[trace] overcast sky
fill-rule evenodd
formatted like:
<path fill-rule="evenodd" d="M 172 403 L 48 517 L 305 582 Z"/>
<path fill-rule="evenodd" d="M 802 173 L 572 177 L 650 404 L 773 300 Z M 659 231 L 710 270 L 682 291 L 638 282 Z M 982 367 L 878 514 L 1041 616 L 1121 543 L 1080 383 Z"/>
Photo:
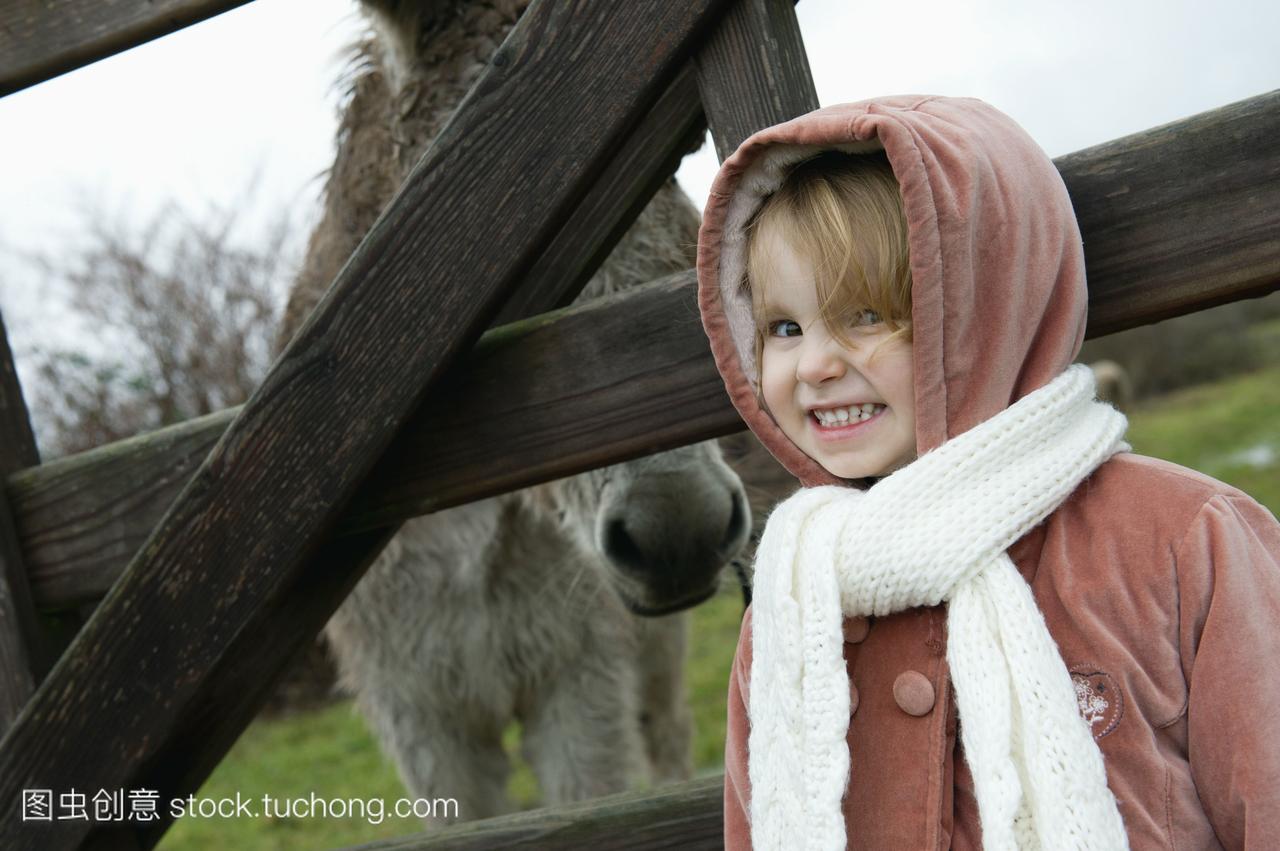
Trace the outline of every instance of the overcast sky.
<path fill-rule="evenodd" d="M 291 204 L 305 221 L 313 215 L 322 172 L 330 161 L 342 51 L 361 27 L 352 0 L 258 0 L 220 17 L 0 100 L 0 303 L 16 345 L 44 333 L 51 301 L 38 292 L 38 278 L 14 259 L 15 250 L 57 251 L 75 240 L 76 206 L 89 202 L 121 221 L 142 220 L 169 200 L 191 211 L 235 202 L 258 173 L 260 209 Z M 978 96 L 1010 114 L 1055 156 L 1280 87 L 1280 5 L 1271 0 L 1222 0 L 1214 4 L 1184 0 L 1077 0 L 1071 4 L 999 0 L 862 3 L 846 0 L 803 0 L 796 6 L 822 104 L 905 92 Z M 680 181 L 700 208 L 717 163 L 710 145 L 680 168 Z"/>

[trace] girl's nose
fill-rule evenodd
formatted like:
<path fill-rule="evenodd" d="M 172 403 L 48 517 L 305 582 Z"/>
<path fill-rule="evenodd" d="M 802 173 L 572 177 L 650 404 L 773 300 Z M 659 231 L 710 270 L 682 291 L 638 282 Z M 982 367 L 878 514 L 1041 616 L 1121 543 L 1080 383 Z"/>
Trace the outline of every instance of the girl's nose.
<path fill-rule="evenodd" d="M 846 364 L 842 356 L 843 350 L 840 344 L 830 334 L 816 331 L 806 332 L 797 364 L 797 377 L 799 381 L 812 385 L 817 385 L 828 379 L 836 379 L 844 376 Z"/>

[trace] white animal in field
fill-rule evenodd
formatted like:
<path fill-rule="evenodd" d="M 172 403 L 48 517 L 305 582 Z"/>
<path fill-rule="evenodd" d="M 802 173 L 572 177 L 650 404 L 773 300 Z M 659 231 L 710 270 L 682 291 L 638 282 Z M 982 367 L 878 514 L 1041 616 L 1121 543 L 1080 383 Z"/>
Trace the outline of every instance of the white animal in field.
<path fill-rule="evenodd" d="M 503 730 L 515 719 L 523 726 L 522 750 L 550 804 L 621 791 L 636 779 L 673 780 L 690 776 L 691 721 L 682 679 L 689 607 L 716 591 L 722 567 L 744 546 L 752 521 L 742 485 L 710 441 L 408 521 L 327 624 L 326 635 L 346 687 L 415 798 L 455 798 L 464 820 L 508 811 Z M 375 35 L 362 45 L 339 132 L 337 156 L 325 188 L 325 208 L 289 302 L 280 342 L 291 336 L 515 23 L 526 2 L 414 2 L 366 0 Z M 698 214 L 673 181 L 668 180 L 587 286 L 583 299 L 621 289 L 693 266 Z"/>

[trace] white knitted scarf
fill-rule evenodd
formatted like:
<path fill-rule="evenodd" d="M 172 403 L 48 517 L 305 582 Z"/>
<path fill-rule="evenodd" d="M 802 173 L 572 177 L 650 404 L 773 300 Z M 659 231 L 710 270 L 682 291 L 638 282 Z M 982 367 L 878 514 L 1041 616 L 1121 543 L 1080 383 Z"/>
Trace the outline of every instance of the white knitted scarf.
<path fill-rule="evenodd" d="M 836 486 L 803 489 L 779 505 L 769 518 L 757 553 L 753 615 L 749 751 L 751 838 L 755 849 L 844 849 L 846 841 L 841 805 L 850 770 L 846 735 L 850 717 L 850 692 L 842 648 L 842 615 L 878 616 L 948 601 L 948 660 L 955 690 L 965 756 L 973 774 L 985 849 L 1127 849 L 1126 832 L 1106 780 L 1101 753 L 1079 711 L 1070 676 L 1028 587 L 1004 551 L 1048 515 L 1104 460 L 1124 449 L 1125 416 L 1094 398 L 1094 380 L 1089 368 L 1077 365 L 995 416 L 933 450 L 864 491 Z"/>

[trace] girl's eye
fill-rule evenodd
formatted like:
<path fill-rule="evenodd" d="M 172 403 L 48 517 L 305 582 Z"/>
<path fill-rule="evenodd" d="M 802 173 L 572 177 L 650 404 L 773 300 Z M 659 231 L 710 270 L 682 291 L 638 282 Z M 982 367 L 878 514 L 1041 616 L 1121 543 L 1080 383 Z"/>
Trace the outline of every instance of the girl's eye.
<path fill-rule="evenodd" d="M 870 309 L 864 309 L 854 313 L 852 317 L 852 325 L 857 326 L 867 326 L 881 324 L 883 320 L 879 313 Z"/>
<path fill-rule="evenodd" d="M 785 337 L 800 336 L 802 332 L 800 325 L 796 322 L 791 320 L 779 320 L 769 323 L 768 329 L 770 336 Z"/>

